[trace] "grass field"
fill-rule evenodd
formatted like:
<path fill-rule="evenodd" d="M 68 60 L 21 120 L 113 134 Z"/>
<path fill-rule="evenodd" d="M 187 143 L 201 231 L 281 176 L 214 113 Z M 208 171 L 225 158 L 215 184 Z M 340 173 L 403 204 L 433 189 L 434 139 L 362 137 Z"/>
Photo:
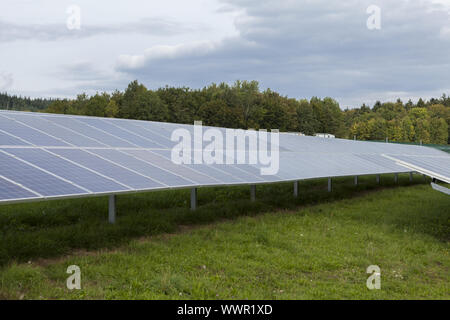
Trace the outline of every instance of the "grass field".
<path fill-rule="evenodd" d="M 118 196 L 118 217 L 116 225 L 107 224 L 107 198 L 95 198 L 0 206 L 0 299 L 274 299 L 450 299 L 450 197 L 435 191 L 418 175 L 411 184 L 407 175 L 400 175 L 399 187 L 393 183 L 393 176 L 385 175 L 379 187 L 373 177 L 360 177 L 360 186 L 354 187 L 352 178 L 335 179 L 333 193 L 326 192 L 326 179 L 300 182 L 300 198 L 293 199 L 291 183 L 257 187 L 257 202 L 249 202 L 249 187 L 207 188 L 199 190 L 199 209 L 192 213 L 188 208 L 189 190 Z M 82 273 L 82 290 L 69 291 L 66 287 L 68 265 L 79 265 Z M 366 285 L 366 267 L 377 264 L 381 269 L 381 290 L 367 290 Z"/>

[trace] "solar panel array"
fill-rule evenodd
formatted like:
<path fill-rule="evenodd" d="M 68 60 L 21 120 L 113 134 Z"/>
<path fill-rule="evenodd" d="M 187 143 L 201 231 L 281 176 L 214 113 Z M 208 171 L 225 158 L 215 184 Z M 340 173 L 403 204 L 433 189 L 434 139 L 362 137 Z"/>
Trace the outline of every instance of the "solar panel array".
<path fill-rule="evenodd" d="M 394 160 L 398 164 L 414 171 L 416 171 L 447 183 L 450 183 L 450 165 L 449 156 L 445 155 L 440 156 L 418 155 L 402 155 L 385 155 L 385 157 Z"/>
<path fill-rule="evenodd" d="M 408 172 L 413 171 L 397 160 L 412 162 L 448 177 L 450 165 L 450 156 L 443 152 L 426 147 L 311 137 L 288 134 L 280 134 L 279 146 L 280 154 L 280 169 L 276 175 L 260 175 L 260 165 L 240 164 L 184 164 L 178 165 L 171 161 L 171 150 L 178 142 L 170 141 L 173 130 L 183 128 L 193 133 L 193 125 L 187 125 L 145 121 L 9 111 L 2 110 L 0 114 L 0 202 L 10 202 L 67 197 L 75 197 L 166 189 L 224 185 L 255 184 L 327 177 Z M 225 134 L 225 128 L 216 128 Z"/>

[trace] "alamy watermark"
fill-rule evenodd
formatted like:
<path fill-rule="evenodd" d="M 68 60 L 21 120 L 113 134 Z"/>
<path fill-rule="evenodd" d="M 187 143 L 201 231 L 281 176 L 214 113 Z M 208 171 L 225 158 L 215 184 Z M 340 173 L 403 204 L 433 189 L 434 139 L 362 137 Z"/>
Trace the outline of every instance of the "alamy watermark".
<path fill-rule="evenodd" d="M 381 270 L 379 266 L 375 265 L 372 265 L 367 268 L 366 273 L 371 274 L 368 278 L 366 282 L 366 285 L 369 290 L 372 290 L 377 289 L 377 290 L 381 289 Z"/>
<path fill-rule="evenodd" d="M 81 8 L 77 5 L 71 5 L 66 9 L 66 13 L 69 15 L 66 20 L 66 25 L 67 29 L 72 30 L 80 30 L 81 28 Z"/>
<path fill-rule="evenodd" d="M 75 289 L 80 290 L 81 288 L 81 271 L 79 266 L 75 265 L 72 265 L 67 268 L 67 274 L 72 274 L 67 278 L 66 283 L 66 285 L 69 290 L 73 290 Z"/>
<path fill-rule="evenodd" d="M 260 175 L 274 175 L 278 173 L 279 169 L 279 130 L 273 130 L 269 133 L 265 130 L 260 130 L 224 129 L 225 133 L 217 128 L 210 128 L 203 130 L 202 121 L 195 121 L 193 129 L 193 133 L 185 128 L 179 128 L 173 131 L 171 136 L 171 140 L 178 143 L 172 148 L 171 155 L 172 162 L 176 164 L 205 164 L 209 165 L 218 164 L 239 164 L 260 165 Z M 269 150 L 269 139 L 270 141 L 270 153 Z"/>
<path fill-rule="evenodd" d="M 375 5 L 371 5 L 367 8 L 366 13 L 370 15 L 367 20 L 366 24 L 368 29 L 371 30 L 380 30 L 381 28 L 381 9 L 379 6 Z"/>

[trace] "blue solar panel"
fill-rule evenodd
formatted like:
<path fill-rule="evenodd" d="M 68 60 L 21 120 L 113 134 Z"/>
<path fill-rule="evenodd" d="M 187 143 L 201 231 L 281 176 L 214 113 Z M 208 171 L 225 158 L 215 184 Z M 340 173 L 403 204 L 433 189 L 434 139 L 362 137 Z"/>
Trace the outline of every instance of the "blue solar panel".
<path fill-rule="evenodd" d="M 34 191 L 44 196 L 59 196 L 80 194 L 86 194 L 87 192 L 69 183 L 59 179 L 12 157 L 0 152 L 0 169 L 1 175 Z"/>
<path fill-rule="evenodd" d="M 174 187 L 190 187 L 247 183 L 248 184 L 298 180 L 314 178 L 356 175 L 406 172 L 414 170 L 406 166 L 397 164 L 394 158 L 442 175 L 450 175 L 450 157 L 442 151 L 416 146 L 332 139 L 284 134 L 279 134 L 279 171 L 271 175 L 261 175 L 262 164 L 176 164 L 171 160 L 172 147 L 179 142 L 170 141 L 174 130 L 182 128 L 193 134 L 192 125 L 118 119 L 0 111 L 0 201 L 37 197 L 31 190 L 46 197 L 108 193 L 112 194 L 131 191 L 151 190 Z M 267 138 L 269 154 L 272 135 L 268 134 Z M 217 128 L 222 133 L 225 138 L 225 128 Z M 211 127 L 203 126 L 203 132 Z M 247 138 L 246 151 L 250 147 Z M 4 152 L 15 155 L 17 159 Z M 235 140 L 235 152 L 238 147 Z"/>
<path fill-rule="evenodd" d="M 108 122 L 101 119 L 95 118 L 83 118 L 78 120 L 104 131 L 129 142 L 136 146 L 146 148 L 159 148 L 164 147 L 144 137 L 134 134 L 119 127 L 115 125 L 110 121 Z"/>
<path fill-rule="evenodd" d="M 206 166 L 201 164 L 191 164 L 186 166 L 198 172 L 208 176 L 212 177 L 218 181 L 225 184 L 235 184 L 242 183 L 247 182 L 236 175 L 233 175 L 222 168 L 218 165 L 214 164 Z"/>
<path fill-rule="evenodd" d="M 0 146 L 18 146 L 31 145 L 19 139 L 13 137 L 5 133 L 0 132 Z"/>
<path fill-rule="evenodd" d="M 36 195 L 19 186 L 8 181 L 0 177 L 0 202 L 6 200 L 28 199 L 34 198 L 38 197 Z"/>
<path fill-rule="evenodd" d="M 20 122 L 3 117 L 0 113 L 0 128 L 5 131 L 11 134 L 35 145 L 44 146 L 69 146 L 69 144 L 63 142 L 57 139 L 51 137 L 34 129 L 28 127 L 19 123 Z"/>
<path fill-rule="evenodd" d="M 125 166 L 135 171 L 140 173 L 151 177 L 158 181 L 164 181 L 165 184 L 171 187 L 175 187 L 184 186 L 194 185 L 195 183 L 185 179 L 168 171 L 163 170 L 154 165 L 147 163 L 132 156 L 122 151 L 106 149 L 94 149 L 90 151 L 114 162 L 115 163 Z"/>
<path fill-rule="evenodd" d="M 251 174 L 252 174 L 257 177 L 266 182 L 271 182 L 283 180 L 278 176 L 278 173 L 277 173 L 266 175 L 261 174 L 261 167 L 266 167 L 259 164 L 237 164 L 236 166 L 240 169 Z M 249 153 L 247 150 L 246 155 L 246 159 L 249 159 Z M 281 152 L 280 157 L 280 161 L 282 161 L 282 159 Z"/>
<path fill-rule="evenodd" d="M 161 168 L 167 170 L 199 184 L 207 185 L 208 184 L 213 185 L 221 182 L 215 179 L 194 171 L 186 166 L 182 165 L 175 164 L 171 161 L 165 158 L 150 151 L 146 150 L 127 150 L 126 152 L 140 159 L 157 165 Z"/>
<path fill-rule="evenodd" d="M 76 146 L 91 147 L 100 147 L 104 146 L 104 145 L 96 141 L 83 136 L 78 133 L 57 125 L 49 121 L 45 121 L 45 117 L 26 114 L 18 114 L 13 114 L 8 117 L 13 118 L 34 128 L 36 128 L 52 136 L 57 137 L 63 140 L 69 144 Z"/>
<path fill-rule="evenodd" d="M 444 176 L 450 179 L 450 157 L 444 156 L 439 157 L 431 156 L 406 155 L 405 155 L 392 155 L 393 158 L 403 161 L 406 163 L 411 164 L 418 167 Z"/>
<path fill-rule="evenodd" d="M 160 146 L 167 148 L 171 148 L 176 144 L 170 140 L 170 135 L 169 137 L 165 137 L 160 134 L 161 132 L 151 130 L 142 126 L 142 121 L 133 121 L 117 119 L 113 119 L 115 120 L 111 120 L 115 125 L 135 133 L 144 137 L 156 143 Z"/>
<path fill-rule="evenodd" d="M 96 140 L 101 143 L 105 146 L 116 147 L 135 147 L 134 145 L 127 142 L 116 137 L 110 135 L 94 128 L 84 123 L 79 121 L 74 118 L 67 117 L 50 117 L 50 116 L 45 118 L 55 123 L 66 127 L 76 132 L 79 132 L 88 137 Z"/>
<path fill-rule="evenodd" d="M 92 192 L 102 193 L 103 192 L 122 191 L 127 190 L 127 188 L 117 183 L 110 179 L 105 178 L 99 175 L 54 155 L 46 151 L 38 149 L 23 149 L 13 148 L 6 151 L 14 155 L 39 167 L 75 183 L 80 186 L 85 188 Z"/>
<path fill-rule="evenodd" d="M 382 172 L 388 173 L 389 172 L 395 172 L 408 171 L 405 168 L 398 165 L 394 162 L 380 155 L 365 155 L 361 154 L 363 155 L 355 155 L 358 157 L 367 161 L 378 165 L 382 168 Z"/>
<path fill-rule="evenodd" d="M 234 175 L 226 172 L 219 167 L 221 166 L 215 164 L 206 166 L 199 164 L 186 165 L 193 170 L 227 184 L 232 184 L 246 182 L 240 178 L 238 174 Z M 171 159 L 171 150 L 152 150 L 152 152 L 156 153 L 162 156 L 166 159 L 170 161 Z"/>
<path fill-rule="evenodd" d="M 150 189 L 155 189 L 165 187 L 165 186 L 153 180 L 119 166 L 111 163 L 85 151 L 72 149 L 48 149 L 51 151 L 62 156 L 102 174 L 112 178 L 117 181 L 137 190 Z"/>
<path fill-rule="evenodd" d="M 246 170 L 246 165 L 232 165 L 220 164 L 218 165 L 213 165 L 213 167 L 221 170 L 235 177 L 239 177 L 240 180 L 246 183 L 259 183 L 263 182 L 263 178 L 259 175 L 259 171 L 255 170 L 258 174 L 255 174 Z"/>

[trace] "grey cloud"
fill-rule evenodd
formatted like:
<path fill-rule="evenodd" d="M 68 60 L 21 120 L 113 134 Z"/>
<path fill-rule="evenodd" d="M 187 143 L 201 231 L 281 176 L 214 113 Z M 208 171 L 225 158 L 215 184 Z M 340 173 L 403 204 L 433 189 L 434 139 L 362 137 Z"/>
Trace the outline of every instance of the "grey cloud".
<path fill-rule="evenodd" d="M 236 18 L 235 24 L 240 36 L 213 43 L 199 44 L 197 50 L 189 51 L 183 45 L 165 50 L 168 54 L 164 58 L 164 50 L 156 59 L 152 48 L 140 54 L 121 57 L 116 69 L 153 86 L 168 84 L 200 87 L 212 81 L 216 82 L 223 81 L 229 82 L 239 79 L 258 79 L 264 87 L 269 87 L 294 97 L 329 96 L 341 98 L 343 106 L 348 103 L 355 107 L 355 101 L 366 102 L 365 97 L 377 96 L 382 99 L 395 92 L 414 96 L 417 92 L 433 94 L 438 90 L 450 91 L 450 34 L 441 31 L 450 26 L 448 8 L 434 4 L 429 1 L 381 0 L 376 2 L 382 9 L 382 30 L 371 31 L 366 28 L 367 14 L 365 9 L 374 2 L 353 0 L 341 1 L 318 0 L 314 1 L 236 0 L 222 0 L 227 11 L 231 7 L 246 13 Z"/>
<path fill-rule="evenodd" d="M 59 79 L 65 80 L 76 81 L 104 81 L 110 78 L 111 74 L 102 70 L 98 69 L 95 65 L 90 62 L 85 61 L 81 61 L 61 66 L 57 72 L 53 72 L 49 75 L 55 76 Z"/>
<path fill-rule="evenodd" d="M 70 39 L 77 39 L 86 38 L 98 35 L 134 33 L 137 34 L 158 35 L 160 36 L 191 32 L 198 27 L 189 27 L 176 22 L 159 18 L 146 18 L 136 22 L 117 25 L 86 25 L 82 24 L 80 30 L 69 30 L 65 24 L 37 24 L 23 25 L 0 21 L 0 43 L 21 40 L 50 41 L 54 41 Z"/>
<path fill-rule="evenodd" d="M 73 96 L 74 92 L 78 94 L 83 92 L 89 94 L 94 94 L 97 92 L 111 92 L 117 89 L 123 89 L 130 81 L 135 80 L 126 75 L 116 72 L 113 70 L 103 70 L 92 63 L 87 61 L 82 61 L 60 66 L 59 66 L 58 71 L 49 73 L 49 75 L 69 83 L 72 85 L 60 88 L 53 88 L 47 92 L 61 96 Z"/>

